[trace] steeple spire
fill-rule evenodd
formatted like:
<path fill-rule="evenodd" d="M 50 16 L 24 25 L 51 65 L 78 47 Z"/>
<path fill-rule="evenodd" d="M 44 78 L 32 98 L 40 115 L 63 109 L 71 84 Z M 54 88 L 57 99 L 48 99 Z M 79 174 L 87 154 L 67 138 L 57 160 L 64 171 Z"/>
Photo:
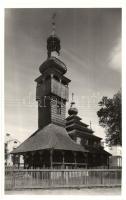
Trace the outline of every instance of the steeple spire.
<path fill-rule="evenodd" d="M 92 122 L 90 120 L 90 128 L 92 131 Z"/>
<path fill-rule="evenodd" d="M 55 35 L 56 25 L 55 21 L 56 15 L 56 14 L 55 12 L 52 16 L 52 35 L 54 36 Z"/>
<path fill-rule="evenodd" d="M 74 93 L 72 93 L 72 102 L 74 98 Z"/>
<path fill-rule="evenodd" d="M 55 12 L 52 16 L 52 31 L 51 35 L 47 38 L 47 49 L 48 53 L 47 51 L 48 55 L 48 58 L 52 57 L 56 57 L 59 56 L 61 47 L 60 46 L 60 40 L 57 36 L 55 32 L 55 22 L 56 14 Z"/>
<path fill-rule="evenodd" d="M 71 106 L 72 108 L 75 103 L 74 100 L 74 93 L 72 93 L 72 97 Z"/>

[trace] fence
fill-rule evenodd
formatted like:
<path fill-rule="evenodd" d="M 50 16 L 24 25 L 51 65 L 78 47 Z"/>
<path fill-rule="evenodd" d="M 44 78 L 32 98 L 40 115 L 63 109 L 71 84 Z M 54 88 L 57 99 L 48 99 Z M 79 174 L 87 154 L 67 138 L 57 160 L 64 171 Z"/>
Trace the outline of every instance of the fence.
<path fill-rule="evenodd" d="M 38 188 L 68 188 L 76 187 L 80 188 L 83 187 L 104 186 L 121 186 L 121 170 L 119 169 L 63 169 L 34 169 L 6 169 L 5 172 L 5 190 L 23 189 Z"/>

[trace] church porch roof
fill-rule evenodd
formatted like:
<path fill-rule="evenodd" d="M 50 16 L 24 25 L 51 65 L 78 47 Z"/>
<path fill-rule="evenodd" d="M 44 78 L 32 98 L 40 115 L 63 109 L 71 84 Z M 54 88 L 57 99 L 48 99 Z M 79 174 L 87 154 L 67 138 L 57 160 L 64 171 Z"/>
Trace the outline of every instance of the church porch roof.
<path fill-rule="evenodd" d="M 75 151 L 84 152 L 88 152 L 88 150 L 85 150 L 83 146 L 76 144 L 70 137 L 67 132 L 65 128 L 59 126 L 54 124 L 50 124 L 41 129 L 38 130 L 27 139 L 18 147 L 11 152 L 13 154 L 19 153 L 23 153 L 33 151 L 48 149 L 61 150 Z"/>

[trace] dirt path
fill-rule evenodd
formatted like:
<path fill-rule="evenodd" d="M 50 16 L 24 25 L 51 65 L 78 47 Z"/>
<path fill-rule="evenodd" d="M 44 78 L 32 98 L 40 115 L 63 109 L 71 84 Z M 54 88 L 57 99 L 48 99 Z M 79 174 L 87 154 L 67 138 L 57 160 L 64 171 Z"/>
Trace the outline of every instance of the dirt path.
<path fill-rule="evenodd" d="M 92 188 L 88 189 L 90 188 L 80 189 L 60 189 L 50 190 L 36 189 L 30 190 L 14 191 L 7 191 L 6 190 L 5 195 L 33 195 L 31 194 L 36 195 L 121 195 L 121 188 L 117 187 L 118 188 Z"/>

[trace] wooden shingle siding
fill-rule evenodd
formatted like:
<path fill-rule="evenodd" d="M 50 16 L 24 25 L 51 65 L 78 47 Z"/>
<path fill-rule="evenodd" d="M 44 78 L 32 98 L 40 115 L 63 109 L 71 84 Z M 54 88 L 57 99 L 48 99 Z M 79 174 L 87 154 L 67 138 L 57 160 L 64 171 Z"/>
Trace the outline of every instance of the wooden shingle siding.
<path fill-rule="evenodd" d="M 65 103 L 62 103 L 61 108 L 61 114 L 58 114 L 57 111 L 57 102 L 51 101 L 51 121 L 54 123 L 61 125 L 65 125 L 65 115 L 66 107 Z"/>
<path fill-rule="evenodd" d="M 52 93 L 62 98 L 63 99 L 68 100 L 68 94 L 69 96 L 68 87 L 62 84 L 56 80 L 55 79 L 51 79 L 51 93 Z"/>
<path fill-rule="evenodd" d="M 42 80 L 44 81 L 40 83 L 37 83 L 36 92 L 36 100 L 40 99 L 40 98 L 50 94 L 51 92 L 51 80 L 49 79 L 45 80 L 46 81 Z"/>

